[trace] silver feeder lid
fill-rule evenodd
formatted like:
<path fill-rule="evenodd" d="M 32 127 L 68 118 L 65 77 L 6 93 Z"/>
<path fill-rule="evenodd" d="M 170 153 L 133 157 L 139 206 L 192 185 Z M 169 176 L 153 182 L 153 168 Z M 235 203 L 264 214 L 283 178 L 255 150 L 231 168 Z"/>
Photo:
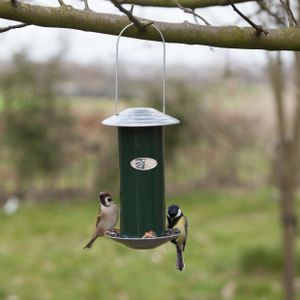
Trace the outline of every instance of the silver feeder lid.
<path fill-rule="evenodd" d="M 163 126 L 176 124 L 180 123 L 180 121 L 164 113 L 152 108 L 146 107 L 137 107 L 133 108 L 129 108 L 102 121 L 102 125 L 121 127 L 142 127 L 159 126 Z"/>

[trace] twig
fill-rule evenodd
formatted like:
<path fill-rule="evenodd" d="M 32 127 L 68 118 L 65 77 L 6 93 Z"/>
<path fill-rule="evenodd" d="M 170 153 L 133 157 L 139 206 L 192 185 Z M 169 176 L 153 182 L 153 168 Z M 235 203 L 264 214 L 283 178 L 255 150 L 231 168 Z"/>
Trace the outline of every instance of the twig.
<path fill-rule="evenodd" d="M 148 24 L 144 25 L 134 16 L 133 15 L 133 9 L 134 7 L 132 5 L 130 10 L 126 10 L 123 6 L 122 8 L 121 2 L 120 2 L 117 0 L 111 0 L 111 3 L 116 7 L 122 12 L 127 15 L 128 19 L 142 32 L 144 32 Z"/>
<path fill-rule="evenodd" d="M 286 25 L 285 22 L 286 21 L 277 14 L 271 11 L 271 10 L 262 0 L 258 0 L 256 1 L 257 3 L 263 11 L 265 11 L 269 16 L 273 17 L 275 21 L 279 24 L 284 25 Z"/>
<path fill-rule="evenodd" d="M 250 14 L 249 13 L 247 17 L 250 19 L 255 16 L 258 16 L 263 10 L 260 8 L 258 8 L 258 9 Z M 234 23 L 235 25 L 240 24 L 240 23 L 243 19 L 240 18 Z"/>
<path fill-rule="evenodd" d="M 129 10 L 131 14 L 133 14 L 134 6 L 135 5 L 131 5 L 131 6 L 130 10 Z"/>
<path fill-rule="evenodd" d="M 185 12 L 185 13 L 192 14 L 194 16 L 195 22 L 198 17 L 201 21 L 203 21 L 206 25 L 210 26 L 211 25 L 208 21 L 198 14 L 196 13 L 194 9 L 187 8 L 181 5 L 178 0 L 174 0 L 178 8 L 179 8 Z"/>
<path fill-rule="evenodd" d="M 186 13 L 192 14 L 194 18 L 195 23 L 198 24 L 198 19 L 202 20 L 207 26 L 211 26 L 212 25 L 201 16 L 196 13 L 195 10 L 196 9 L 192 9 L 184 7 L 177 1 L 179 0 L 174 0 L 177 6 Z M 213 51 L 214 51 L 213 47 L 210 47 L 210 50 Z"/>
<path fill-rule="evenodd" d="M 22 24 L 12 25 L 5 27 L 0 28 L 0 33 L 6 32 L 10 30 L 21 28 L 25 27 L 30 25 L 31 24 L 20 23 Z"/>
<path fill-rule="evenodd" d="M 88 3 L 88 0 L 83 0 L 84 2 L 85 8 L 84 9 L 86 10 L 90 10 Z"/>
<path fill-rule="evenodd" d="M 228 0 L 228 1 L 232 7 L 235 12 L 239 15 L 248 23 L 256 30 L 258 36 L 259 35 L 262 33 L 264 33 L 266 36 L 269 32 L 264 29 L 261 25 L 258 25 L 255 23 L 249 18 L 240 11 L 235 5 L 232 1 L 233 0 Z"/>
<path fill-rule="evenodd" d="M 30 25 L 31 24 L 20 23 L 22 24 L 12 25 L 5 27 L 0 28 L 0 33 L 2 33 L 6 32 L 10 30 L 22 28 Z"/>
<path fill-rule="evenodd" d="M 290 1 L 288 0 L 280 0 L 280 1 L 282 4 L 286 12 L 288 19 L 290 27 L 295 26 L 297 26 L 297 21 L 290 7 Z"/>
<path fill-rule="evenodd" d="M 61 6 L 65 6 L 65 2 L 64 4 L 63 0 L 58 0 L 58 1 L 60 5 Z"/>

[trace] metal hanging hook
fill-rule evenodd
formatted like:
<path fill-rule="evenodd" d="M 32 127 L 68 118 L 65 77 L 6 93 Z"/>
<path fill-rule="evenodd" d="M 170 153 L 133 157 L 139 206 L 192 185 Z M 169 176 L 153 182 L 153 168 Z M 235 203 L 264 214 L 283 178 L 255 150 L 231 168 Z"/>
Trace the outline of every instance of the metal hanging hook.
<path fill-rule="evenodd" d="M 122 35 L 128 28 L 134 25 L 134 23 L 130 23 L 122 29 L 118 36 L 116 46 L 116 52 L 115 73 L 115 114 L 118 115 L 118 73 L 119 53 L 119 42 Z M 162 85 L 163 91 L 163 113 L 167 112 L 166 111 L 166 44 L 165 39 L 162 33 L 159 28 L 155 25 L 151 24 L 157 31 L 159 33 L 163 43 L 163 79 L 162 77 L 163 83 L 163 87 Z"/>

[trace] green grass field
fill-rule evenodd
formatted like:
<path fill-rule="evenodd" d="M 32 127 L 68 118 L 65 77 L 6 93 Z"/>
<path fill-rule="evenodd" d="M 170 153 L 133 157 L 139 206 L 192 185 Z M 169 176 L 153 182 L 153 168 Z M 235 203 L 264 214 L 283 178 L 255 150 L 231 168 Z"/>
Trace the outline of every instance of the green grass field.
<path fill-rule="evenodd" d="M 282 298 L 281 284 L 280 231 L 278 220 L 277 202 L 272 200 L 270 191 L 261 191 L 250 194 L 222 192 L 206 192 L 168 199 L 168 204 L 178 203 L 189 220 L 189 238 L 185 254 L 186 269 L 182 273 L 175 269 L 175 247 L 170 243 L 154 250 L 142 251 L 132 250 L 104 238 L 98 240 L 90 251 L 82 249 L 94 228 L 94 221 L 97 208 L 97 201 L 60 203 L 55 202 L 40 204 L 27 203 L 21 206 L 20 210 L 12 216 L 0 215 L 0 299 L 44 300 L 93 299 L 140 300 L 173 299 L 196 300 L 200 299 L 211 300 L 223 299 L 246 300 L 274 300 Z"/>

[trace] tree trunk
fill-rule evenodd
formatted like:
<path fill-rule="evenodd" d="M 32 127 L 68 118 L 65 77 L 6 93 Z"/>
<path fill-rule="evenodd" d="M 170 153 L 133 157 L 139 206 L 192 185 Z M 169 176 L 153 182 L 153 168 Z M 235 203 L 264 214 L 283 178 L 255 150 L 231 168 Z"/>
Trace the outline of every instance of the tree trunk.
<path fill-rule="evenodd" d="M 274 94 L 276 116 L 277 120 L 277 125 L 278 146 L 276 150 L 274 165 L 274 170 L 276 185 L 280 193 L 280 215 L 282 223 L 282 239 L 283 261 L 283 278 L 284 300 L 296 300 L 294 282 L 296 267 L 295 244 L 297 221 L 294 207 L 297 187 L 298 167 L 298 150 L 300 133 L 299 129 L 300 119 L 300 97 L 297 99 L 295 113 L 292 119 L 292 123 L 294 127 L 292 135 L 287 133 L 287 118 L 284 105 L 284 95 L 285 77 L 283 73 L 283 68 L 281 60 L 280 53 L 278 53 L 275 59 L 270 58 L 271 81 Z"/>
<path fill-rule="evenodd" d="M 284 295 L 284 300 L 295 300 L 295 291 L 294 284 L 296 260 L 295 251 L 296 224 L 296 217 L 294 212 L 295 192 L 295 188 L 288 183 L 287 185 L 283 185 L 280 189 L 281 199 L 281 210 L 282 230 L 283 264 L 283 273 Z"/>
<path fill-rule="evenodd" d="M 294 300 L 296 299 L 294 282 L 296 270 L 296 263 L 295 246 L 297 223 L 297 219 L 295 211 L 295 202 L 297 187 L 297 156 L 295 152 L 296 146 L 295 140 L 291 141 L 284 141 L 281 144 L 281 150 L 278 156 L 279 162 L 279 177 L 278 186 L 281 196 L 280 207 L 280 211 L 282 223 L 282 236 L 283 258 L 283 273 L 284 295 L 284 300 Z"/>

